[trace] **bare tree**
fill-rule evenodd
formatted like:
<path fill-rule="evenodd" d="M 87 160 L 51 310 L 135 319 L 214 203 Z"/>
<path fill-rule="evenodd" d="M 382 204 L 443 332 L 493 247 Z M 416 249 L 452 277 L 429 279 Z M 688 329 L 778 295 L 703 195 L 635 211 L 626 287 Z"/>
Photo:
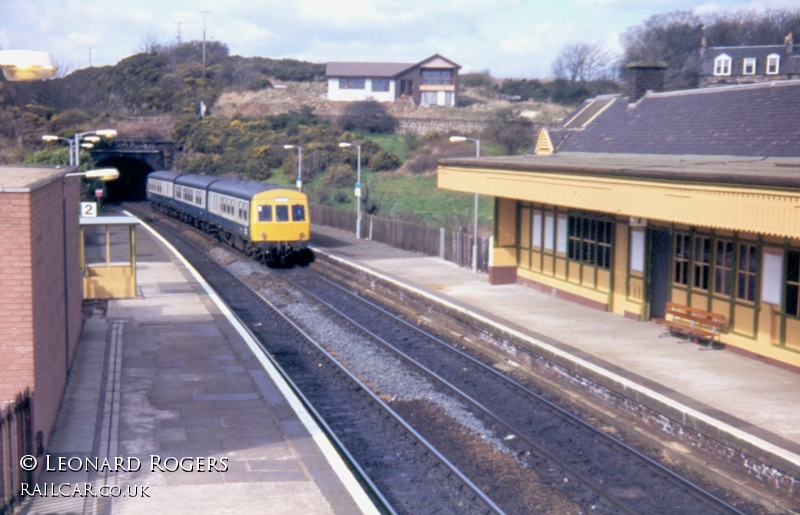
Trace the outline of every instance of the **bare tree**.
<path fill-rule="evenodd" d="M 556 57 L 552 64 L 552 71 L 556 78 L 567 79 L 572 82 L 581 81 L 590 81 L 609 78 L 612 74 L 613 55 L 603 42 L 589 43 L 582 42 L 565 46 Z"/>
<path fill-rule="evenodd" d="M 149 30 L 141 39 L 139 44 L 135 49 L 137 53 L 155 53 L 164 49 L 164 44 L 161 39 L 160 35 Z"/>

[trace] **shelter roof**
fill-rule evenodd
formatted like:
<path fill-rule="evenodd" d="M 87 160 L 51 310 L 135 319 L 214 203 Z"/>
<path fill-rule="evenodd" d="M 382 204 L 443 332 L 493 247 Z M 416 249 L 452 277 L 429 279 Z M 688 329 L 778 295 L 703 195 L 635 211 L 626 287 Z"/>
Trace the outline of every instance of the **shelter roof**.
<path fill-rule="evenodd" d="M 730 156 L 626 154 L 565 152 L 548 155 L 533 155 L 480 158 L 454 158 L 440 160 L 439 166 L 485 168 L 525 172 L 541 172 L 603 176 L 684 182 L 724 184 L 782 188 L 800 188 L 800 158 L 765 158 Z"/>
<path fill-rule="evenodd" d="M 78 171 L 73 167 L 30 165 L 0 165 L 0 192 L 7 192 L 30 191 L 67 173 Z"/>

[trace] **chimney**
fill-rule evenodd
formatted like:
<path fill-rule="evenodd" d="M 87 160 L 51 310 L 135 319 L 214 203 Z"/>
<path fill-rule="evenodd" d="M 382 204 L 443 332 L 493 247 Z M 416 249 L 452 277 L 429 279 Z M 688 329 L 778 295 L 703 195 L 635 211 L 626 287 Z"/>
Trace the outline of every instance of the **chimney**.
<path fill-rule="evenodd" d="M 786 46 L 786 51 L 787 55 L 791 55 L 793 52 L 793 36 L 791 32 L 785 37 L 784 42 Z"/>
<path fill-rule="evenodd" d="M 707 42 L 705 37 L 701 37 L 700 57 L 703 58 L 706 52 L 707 48 Z"/>
<path fill-rule="evenodd" d="M 664 90 L 665 73 L 664 71 L 667 66 L 666 62 L 634 62 L 627 65 L 629 71 L 628 86 L 629 103 L 634 103 L 644 96 L 647 91 L 659 92 Z"/>

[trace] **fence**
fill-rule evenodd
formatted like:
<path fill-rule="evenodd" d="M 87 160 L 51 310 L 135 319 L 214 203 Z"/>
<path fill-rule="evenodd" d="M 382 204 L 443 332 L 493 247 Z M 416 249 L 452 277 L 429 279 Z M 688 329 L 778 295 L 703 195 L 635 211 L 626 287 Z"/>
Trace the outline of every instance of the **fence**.
<path fill-rule="evenodd" d="M 20 460 L 24 455 L 33 455 L 32 426 L 32 404 L 29 389 L 18 395 L 15 401 L 5 401 L 0 410 L 0 515 L 11 513 L 20 502 L 21 483 L 33 483 L 33 472 L 23 471 L 20 465 Z"/>
<path fill-rule="evenodd" d="M 473 234 L 448 228 L 431 227 L 426 225 L 370 215 L 362 215 L 361 237 L 367 239 L 384 243 L 396 248 L 423 253 L 432 256 L 436 256 L 464 267 L 472 267 L 472 249 L 475 240 Z M 313 223 L 356 232 L 356 213 L 319 205 L 311 205 L 310 210 Z M 478 236 L 478 249 L 477 270 L 484 272 L 488 270 L 490 238 Z"/>

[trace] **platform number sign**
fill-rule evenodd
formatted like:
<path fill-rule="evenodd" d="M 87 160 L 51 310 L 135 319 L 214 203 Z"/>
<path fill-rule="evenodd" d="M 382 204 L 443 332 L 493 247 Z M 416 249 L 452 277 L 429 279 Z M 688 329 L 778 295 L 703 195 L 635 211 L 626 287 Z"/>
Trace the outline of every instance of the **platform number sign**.
<path fill-rule="evenodd" d="M 97 202 L 80 202 L 80 217 L 97 217 Z"/>

